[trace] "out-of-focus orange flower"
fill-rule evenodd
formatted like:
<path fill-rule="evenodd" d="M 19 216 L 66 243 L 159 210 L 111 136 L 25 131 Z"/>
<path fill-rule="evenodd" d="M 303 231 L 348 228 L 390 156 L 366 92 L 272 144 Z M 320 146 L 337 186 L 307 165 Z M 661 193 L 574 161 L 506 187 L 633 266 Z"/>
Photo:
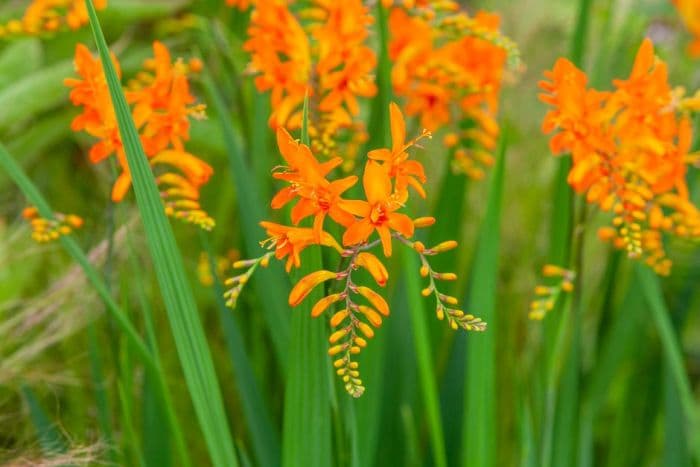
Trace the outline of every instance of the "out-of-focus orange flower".
<path fill-rule="evenodd" d="M 275 178 L 287 181 L 291 184 L 276 194 L 271 203 L 273 209 L 279 209 L 294 199 L 300 198 L 291 211 L 291 220 L 295 225 L 309 216 L 314 216 L 313 230 L 320 237 L 323 227 L 325 216 L 329 215 L 334 221 L 343 226 L 347 226 L 353 223 L 355 219 L 352 215 L 341 207 L 341 194 L 357 182 L 357 177 L 351 176 L 330 182 L 325 178 L 327 174 L 341 163 L 343 159 L 335 158 L 324 163 L 319 163 L 306 145 L 301 144 L 294 140 L 285 129 L 279 128 L 277 132 L 277 140 L 279 149 L 288 166 L 284 171 L 279 171 L 272 174 Z"/>
<path fill-rule="evenodd" d="M 7 35 L 19 35 L 24 34 L 33 35 L 50 33 L 65 29 L 76 30 L 87 24 L 89 20 L 86 6 L 84 0 L 32 0 L 31 4 L 27 7 L 21 20 L 12 20 L 5 25 L 0 25 L 0 38 Z M 107 0 L 94 0 L 93 4 L 98 11 L 107 7 Z"/>
<path fill-rule="evenodd" d="M 153 44 L 154 58 L 146 62 L 146 68 L 153 73 L 141 73 L 138 80 L 131 83 L 131 88 L 127 95 L 127 99 L 133 106 L 133 117 L 137 127 L 142 127 L 141 138 L 145 153 L 150 157 L 170 146 L 179 151 L 184 151 L 184 141 L 189 140 L 190 117 L 200 119 L 204 117 L 204 105 L 194 105 L 196 100 L 189 90 L 189 84 L 187 76 L 187 66 L 180 59 L 173 63 L 169 52 L 165 45 L 157 41 Z"/>
<path fill-rule="evenodd" d="M 106 81 L 99 58 L 94 57 L 84 44 L 77 44 L 74 62 L 75 68 L 80 78 L 68 78 L 64 80 L 64 84 L 71 88 L 70 99 L 74 106 L 82 106 L 83 112 L 74 118 L 71 125 L 72 131 L 84 131 L 100 140 L 90 148 L 89 157 L 92 163 L 96 163 L 116 153 L 122 165 L 126 166 L 116 119 Z M 118 76 L 121 76 L 119 64 L 115 57 L 112 58 Z"/>
<path fill-rule="evenodd" d="M 495 147 L 498 128 L 495 118 L 498 108 L 498 99 L 509 52 L 514 46 L 499 34 L 499 16 L 479 11 L 473 18 L 460 10 L 456 2 L 435 2 L 434 6 L 429 4 L 420 9 L 402 8 L 396 7 L 391 10 L 389 21 L 390 35 L 389 52 L 392 63 L 392 84 L 396 95 L 406 98 L 406 115 L 419 117 L 421 125 L 432 132 L 452 125 L 452 147 L 455 151 L 454 167 L 473 178 L 483 178 L 482 165 L 491 165 L 493 158 L 488 155 Z"/>
<path fill-rule="evenodd" d="M 689 44 L 688 49 L 691 56 L 696 57 L 700 57 L 700 2 L 697 0 L 672 0 L 676 7 L 687 29 L 693 37 L 693 41 Z"/>
<path fill-rule="evenodd" d="M 405 204 L 406 198 L 394 196 L 391 181 L 387 166 L 369 160 L 365 167 L 363 178 L 363 185 L 367 200 L 345 200 L 340 203 L 346 210 L 362 218 L 349 226 L 343 236 L 343 245 L 354 245 L 365 242 L 376 229 L 381 241 L 385 256 L 391 256 L 392 250 L 391 230 L 394 230 L 409 239 L 413 234 L 414 228 L 413 221 L 407 215 L 395 212 Z"/>
<path fill-rule="evenodd" d="M 340 154 L 346 159 L 353 159 L 357 147 L 349 133 L 364 133 L 363 127 L 356 122 L 360 97 L 370 97 L 376 94 L 373 74 L 376 63 L 376 56 L 366 43 L 369 36 L 368 29 L 373 20 L 368 9 L 361 0 L 339 2 L 327 0 L 313 0 L 310 5 L 296 8 L 285 1 L 275 0 L 267 2 L 257 2 L 251 16 L 251 21 L 244 49 L 251 53 L 250 71 L 256 73 L 255 84 L 259 91 L 270 91 L 273 111 L 268 122 L 274 128 L 283 127 L 290 130 L 301 128 L 301 108 L 306 92 L 310 95 L 309 132 L 314 153 L 333 158 Z M 343 141 L 343 151 L 339 151 L 339 141 Z"/>
<path fill-rule="evenodd" d="M 156 172 L 156 178 L 167 214 L 207 230 L 214 226 L 214 222 L 198 204 L 200 187 L 206 183 L 213 172 L 211 166 L 185 150 L 184 144 L 189 138 L 190 118 L 202 118 L 203 106 L 195 104 L 195 98 L 190 94 L 187 74 L 191 68 L 199 68 L 197 60 L 185 64 L 182 60 L 172 61 L 169 51 L 162 43 L 154 42 L 154 57 L 145 63 L 146 70 L 142 71 L 125 92 L 128 101 L 132 106 L 132 117 L 137 127 L 144 150 Z M 95 164 L 115 153 L 122 170 L 112 188 L 111 199 L 116 202 L 123 200 L 131 185 L 131 177 L 122 144 L 113 107 L 100 61 L 92 55 L 84 45 L 78 44 L 74 63 L 80 79 L 68 78 L 64 83 L 71 88 L 70 98 L 73 104 L 84 109 L 73 121 L 71 126 L 74 131 L 84 131 L 100 140 L 90 148 L 90 160 Z M 112 57 L 119 75 L 119 63 Z"/>
<path fill-rule="evenodd" d="M 542 128 L 545 133 L 556 131 L 549 144 L 554 154 L 571 153 L 573 164 L 568 177 L 569 184 L 579 193 L 585 193 L 588 202 L 597 204 L 605 211 L 614 211 L 613 229 L 606 228 L 600 237 L 626 249 L 631 257 L 643 257 L 659 274 L 668 274 L 671 264 L 661 243 L 661 232 L 666 231 L 685 238 L 700 238 L 700 211 L 690 202 L 685 177 L 687 164 L 693 159 L 689 154 L 692 137 L 691 125 L 687 115 L 679 112 L 680 103 L 667 81 L 668 71 L 665 63 L 655 57 L 652 41 L 645 39 L 637 54 L 631 74 L 627 80 L 614 80 L 615 91 L 603 92 L 587 88 L 587 76 L 566 59 L 559 59 L 540 86 L 546 92 L 539 98 L 553 107 L 545 117 Z"/>

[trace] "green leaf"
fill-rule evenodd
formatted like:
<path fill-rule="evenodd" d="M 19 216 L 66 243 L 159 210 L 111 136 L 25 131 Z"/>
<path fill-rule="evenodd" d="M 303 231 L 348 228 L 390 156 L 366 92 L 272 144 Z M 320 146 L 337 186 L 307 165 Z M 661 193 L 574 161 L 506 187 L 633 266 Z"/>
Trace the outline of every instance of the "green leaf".
<path fill-rule="evenodd" d="M 643 293 L 648 303 L 652 318 L 660 338 L 664 358 L 672 377 L 679 395 L 685 419 L 685 428 L 692 454 L 696 462 L 700 462 L 700 413 L 694 399 L 690 383 L 684 366 L 681 348 L 669 317 L 669 312 L 664 302 L 660 284 L 658 278 L 651 269 L 642 264 L 635 264 L 635 271 L 642 286 Z"/>
<path fill-rule="evenodd" d="M 90 0 L 86 0 L 91 25 L 102 62 L 119 126 L 120 133 L 132 178 L 137 203 L 144 225 L 148 247 L 151 255 L 186 382 L 214 466 L 238 466 L 221 395 L 211 356 L 192 292 L 185 273 L 181 255 L 176 244 L 172 230 L 164 211 L 155 181 L 141 144 L 118 78 L 93 5 Z"/>
<path fill-rule="evenodd" d="M 501 216 L 503 195 L 507 131 L 504 130 L 492 175 L 487 202 L 486 212 L 477 241 L 476 251 L 471 274 L 471 283 L 469 293 L 465 300 L 467 304 L 467 312 L 478 316 L 489 325 L 484 333 L 468 335 L 466 383 L 463 428 L 462 465 L 495 466 L 497 458 L 496 439 L 497 435 L 496 352 L 498 329 L 496 306 L 499 261 Z"/>

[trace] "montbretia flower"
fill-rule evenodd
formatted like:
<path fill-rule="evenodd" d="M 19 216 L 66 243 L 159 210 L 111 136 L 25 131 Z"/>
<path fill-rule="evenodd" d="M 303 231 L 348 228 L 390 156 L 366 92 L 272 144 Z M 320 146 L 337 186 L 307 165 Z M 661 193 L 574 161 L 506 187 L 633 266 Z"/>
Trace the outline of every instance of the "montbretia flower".
<path fill-rule="evenodd" d="M 369 28 L 373 20 L 368 8 L 361 0 L 339 2 L 326 0 L 312 0 L 309 5 L 299 6 L 279 0 L 255 3 L 244 49 L 251 53 L 249 70 L 255 73 L 255 84 L 259 91 L 269 91 L 273 110 L 269 121 L 270 127 L 294 130 L 301 128 L 302 106 L 306 93 L 310 95 L 309 132 L 314 153 L 333 158 L 341 154 L 346 161 L 351 161 L 357 149 L 357 135 L 366 135 L 364 128 L 357 120 L 360 109 L 359 98 L 375 96 L 376 90 L 373 74 L 376 63 L 375 52 L 368 46 Z M 342 165 L 351 170 L 352 163 Z"/>
<path fill-rule="evenodd" d="M 88 24 L 89 20 L 85 0 L 32 0 L 30 4 L 26 9 L 21 20 L 12 20 L 4 25 L 0 25 L 0 37 L 15 35 L 40 35 L 65 30 L 76 30 Z M 93 4 L 96 10 L 104 9 L 107 5 L 107 0 L 94 0 Z"/>
<path fill-rule="evenodd" d="M 405 204 L 406 197 L 397 198 L 393 193 L 392 184 L 387 166 L 370 161 L 366 165 L 363 178 L 363 184 L 367 200 L 344 200 L 341 205 L 348 211 L 361 218 L 348 227 L 343 236 L 343 244 L 349 246 L 360 244 L 365 242 L 375 230 L 380 238 L 385 256 L 391 256 L 392 250 L 392 241 L 391 232 L 395 231 L 409 239 L 413 234 L 414 228 L 413 221 L 405 214 L 395 212 Z"/>
<path fill-rule="evenodd" d="M 291 211 L 291 221 L 296 225 L 309 216 L 314 216 L 314 231 L 320 236 L 326 214 L 341 225 L 346 227 L 353 223 L 355 219 L 352 214 L 342 207 L 340 195 L 354 185 L 357 181 L 357 176 L 350 176 L 334 181 L 328 181 L 325 177 L 336 167 L 342 163 L 342 159 L 338 157 L 323 163 L 319 163 L 307 146 L 300 144 L 293 139 L 285 129 L 281 128 L 276 131 L 279 151 L 289 166 L 273 173 L 274 178 L 289 182 L 291 185 L 279 191 L 271 203 L 273 209 L 280 209 L 289 202 L 298 198 L 297 202 Z"/>
<path fill-rule="evenodd" d="M 627 251 L 631 258 L 642 258 L 659 274 L 670 273 L 671 262 L 666 256 L 662 238 L 664 232 L 688 239 L 700 240 L 700 212 L 689 198 L 686 176 L 687 165 L 698 158 L 689 153 L 692 139 L 692 128 L 688 114 L 695 98 L 679 99 L 683 92 L 670 88 L 666 63 L 655 57 L 652 41 L 645 39 L 639 49 L 629 79 L 613 81 L 614 91 L 601 91 L 587 88 L 587 76 L 566 59 L 559 59 L 540 86 L 546 92 L 539 98 L 553 108 L 545 116 L 542 128 L 545 133 L 555 132 L 549 143 L 553 154 L 570 153 L 573 163 L 567 181 L 577 193 L 585 194 L 586 200 L 613 214 L 612 225 L 599 230 L 600 237 Z"/>
<path fill-rule="evenodd" d="M 419 255 L 421 262 L 419 274 L 429 280 L 423 296 L 435 295 L 437 319 L 446 319 L 451 328 L 482 332 L 487 326 L 480 319 L 457 308 L 458 300 L 437 290 L 439 281 L 456 281 L 456 274 L 449 272 L 437 272 L 430 266 L 429 257 L 457 248 L 456 241 L 445 241 L 428 248 L 421 243 L 410 240 L 415 229 L 432 226 L 436 220 L 431 217 L 419 217 L 414 220 L 403 212 L 410 194 L 409 185 L 421 196 L 425 196 L 423 185 L 426 181 L 423 165 L 409 158 L 408 150 L 422 137 L 430 136 L 425 130 L 418 137 L 407 142 L 404 118 L 398 106 L 392 103 L 390 108 L 392 135 L 392 148 L 381 148 L 369 152 L 362 176 L 365 199 L 346 199 L 341 195 L 358 181 L 356 176 L 333 178 L 342 158 L 336 158 L 320 163 L 309 146 L 295 141 L 283 127 L 277 130 L 278 148 L 288 167 L 273 171 L 273 177 L 289 184 L 274 196 L 271 207 L 278 209 L 291 202 L 297 201 L 288 214 L 294 227 L 267 221 L 260 222 L 269 237 L 260 244 L 270 251 L 256 258 L 235 262 L 234 269 L 248 268 L 226 280 L 225 300 L 228 306 L 235 307 L 241 292 L 258 266 L 266 267 L 272 257 L 286 261 L 286 270 L 301 266 L 303 250 L 321 246 L 332 247 L 338 254 L 338 268 L 324 268 L 307 274 L 294 285 L 287 300 L 293 308 L 307 300 L 312 290 L 325 286 L 326 293 L 309 308 L 312 318 L 328 315 L 333 331 L 329 337 L 329 355 L 335 359 L 333 364 L 347 391 L 353 397 L 360 397 L 365 391 L 356 357 L 374 336 L 385 318 L 391 315 L 390 304 L 375 287 L 386 287 L 390 275 L 385 263 L 374 251 L 380 248 L 385 258 L 391 256 L 394 241 Z M 372 278 L 368 283 L 359 283 L 355 273 L 360 268 Z M 325 230 L 324 222 L 327 217 L 337 225 Z"/>
<path fill-rule="evenodd" d="M 339 251 L 343 251 L 334 238 L 328 233 L 324 231 L 319 233 L 309 228 L 299 228 L 286 226 L 266 221 L 262 221 L 261 225 L 266 231 L 269 237 L 260 244 L 270 249 L 274 249 L 274 254 L 277 259 L 281 260 L 287 258 L 286 269 L 288 273 L 293 266 L 298 268 L 301 264 L 300 253 L 307 247 L 311 245 L 322 245 L 332 247 Z"/>
<path fill-rule="evenodd" d="M 212 167 L 194 155 L 187 152 L 184 146 L 189 137 L 190 118 L 203 118 L 204 107 L 195 103 L 195 99 L 189 90 L 188 74 L 201 69 L 201 63 L 193 59 L 187 64 L 178 59 L 173 63 L 169 52 L 163 44 L 157 41 L 153 44 L 154 58 L 146 61 L 145 67 L 129 85 L 125 92 L 142 145 L 156 176 L 156 181 L 168 215 L 209 230 L 215 225 L 214 221 L 198 203 L 200 189 L 209 179 L 213 172 Z M 72 103 L 82 108 L 82 113 L 74 118 L 71 127 L 74 131 L 84 131 L 99 140 L 89 150 L 89 158 L 92 163 L 97 163 L 115 154 L 121 170 L 112 188 L 111 199 L 119 203 L 129 191 L 131 184 L 131 177 L 104 73 L 100 62 L 82 43 L 76 46 L 75 65 L 79 78 L 68 78 L 64 80 L 65 85 L 71 88 L 70 97 Z M 121 74 L 117 59 L 112 56 L 119 78 Z"/>
<path fill-rule="evenodd" d="M 390 176 L 396 180 L 396 191 L 400 195 L 411 185 L 424 199 L 426 195 L 423 185 L 426 181 L 425 171 L 421 163 L 414 160 L 408 160 L 407 149 L 416 144 L 419 139 L 432 136 L 429 132 L 425 131 L 416 139 L 406 142 L 406 130 L 405 121 L 396 103 L 390 103 L 390 123 L 392 139 L 392 148 L 373 150 L 368 153 L 368 158 L 379 161 L 384 162 Z"/>
<path fill-rule="evenodd" d="M 482 167 L 493 165 L 494 159 L 491 153 L 495 148 L 498 131 L 497 116 L 499 95 L 509 59 L 517 64 L 517 49 L 512 42 L 499 33 L 499 16 L 481 11 L 473 17 L 462 11 L 456 2 L 444 1 L 413 8 L 412 2 L 404 2 L 404 9 L 399 6 L 392 8 L 389 19 L 390 40 L 389 53 L 392 63 L 391 79 L 395 94 L 406 99 L 406 115 L 418 117 L 422 126 L 433 132 L 445 128 L 449 129 L 449 145 L 453 154 L 453 168 L 475 179 L 485 176 Z"/>

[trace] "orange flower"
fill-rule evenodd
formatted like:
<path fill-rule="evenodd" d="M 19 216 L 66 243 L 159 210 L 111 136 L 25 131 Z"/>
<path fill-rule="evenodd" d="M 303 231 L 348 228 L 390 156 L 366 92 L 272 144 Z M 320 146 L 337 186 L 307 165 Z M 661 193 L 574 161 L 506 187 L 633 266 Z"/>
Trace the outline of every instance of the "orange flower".
<path fill-rule="evenodd" d="M 430 137 L 430 133 L 424 131 L 422 135 L 415 139 L 407 143 L 405 142 L 406 134 L 405 122 L 402 114 L 398 106 L 393 101 L 390 105 L 390 118 L 392 141 L 392 149 L 381 149 L 373 150 L 368 153 L 368 158 L 375 160 L 384 162 L 387 168 L 390 177 L 395 178 L 396 182 L 396 191 L 401 196 L 407 189 L 410 184 L 423 198 L 427 197 L 425 191 L 422 185 L 426 182 L 426 178 L 423 166 L 419 161 L 409 161 L 407 150 L 423 137 Z"/>
<path fill-rule="evenodd" d="M 306 145 L 301 144 L 293 139 L 285 129 L 281 128 L 277 130 L 277 140 L 279 149 L 288 166 L 284 171 L 274 173 L 273 177 L 289 182 L 290 186 L 279 191 L 272 200 L 271 205 L 273 209 L 279 209 L 294 199 L 300 198 L 291 211 L 291 220 L 296 225 L 306 217 L 314 216 L 313 230 L 320 236 L 323 226 L 325 216 L 329 215 L 333 220 L 343 226 L 351 225 L 355 220 L 352 215 L 341 207 L 340 203 L 342 199 L 340 195 L 357 182 L 357 177 L 351 176 L 330 182 L 325 178 L 327 174 L 341 163 L 343 159 L 335 158 L 324 163 L 319 163 Z"/>
<path fill-rule="evenodd" d="M 67 29 L 76 30 L 87 24 L 89 20 L 86 6 L 84 0 L 33 0 L 25 11 L 21 21 L 12 20 L 4 27 L 0 24 L 0 37 L 12 34 L 28 34 L 33 35 L 58 31 Z M 107 0 L 94 0 L 93 4 L 98 11 L 104 9 L 107 5 Z"/>
<path fill-rule="evenodd" d="M 301 127 L 301 108 L 306 94 L 310 95 L 309 130 L 313 152 L 334 157 L 340 153 L 347 159 L 352 159 L 356 151 L 357 134 L 364 134 L 363 127 L 353 119 L 359 114 L 358 97 L 369 97 L 376 94 L 373 73 L 376 63 L 375 53 L 366 43 L 369 36 L 368 27 L 374 20 L 361 0 L 350 0 L 342 2 L 327 0 L 314 0 L 307 6 L 299 9 L 299 18 L 292 13 L 286 2 L 279 0 L 257 2 L 252 14 L 244 49 L 251 53 L 250 70 L 256 73 L 255 84 L 259 91 L 270 91 L 273 111 L 268 124 L 274 128 L 297 129 Z M 338 151 L 338 140 L 343 140 L 344 151 Z M 310 43 L 310 38 L 314 40 L 314 48 Z M 348 164 L 343 168 L 351 168 L 353 164 Z"/>
<path fill-rule="evenodd" d="M 324 231 L 320 234 L 320 242 L 317 238 L 316 234 L 312 229 L 291 227 L 278 224 L 266 221 L 260 223 L 270 237 L 261 243 L 262 244 L 275 249 L 275 257 L 280 260 L 287 258 L 286 267 L 288 273 L 292 266 L 299 268 L 300 264 L 300 253 L 307 247 L 311 245 L 318 244 L 332 247 L 341 253 L 342 249 L 331 235 Z"/>
<path fill-rule="evenodd" d="M 571 152 L 573 164 L 568 177 L 569 184 L 579 193 L 585 193 L 587 202 L 598 204 L 605 211 L 613 211 L 614 236 L 610 229 L 605 229 L 601 237 L 627 250 L 630 257 L 643 257 L 660 274 L 668 273 L 671 263 L 665 256 L 660 230 L 665 230 L 684 237 L 700 237 L 700 213 L 689 200 L 685 174 L 692 137 L 691 126 L 687 116 L 678 114 L 678 102 L 667 80 L 667 65 L 655 57 L 652 41 L 645 39 L 639 49 L 629 79 L 613 81 L 615 91 L 603 92 L 588 88 L 586 75 L 565 59 L 558 60 L 553 70 L 544 74 L 550 80 L 539 83 L 545 93 L 539 98 L 553 107 L 544 118 L 543 129 L 545 133 L 557 131 L 549 143 L 553 153 Z"/>
<path fill-rule="evenodd" d="M 458 10 L 457 3 L 445 2 L 445 9 L 436 5 L 429 16 L 398 8 L 392 8 L 389 19 L 390 34 L 389 53 L 392 63 L 392 84 L 396 95 L 406 98 L 406 115 L 420 117 L 420 125 L 433 132 L 450 124 L 454 125 L 455 166 L 470 177 L 479 179 L 483 175 L 479 165 L 491 165 L 493 160 L 489 153 L 494 149 L 498 127 L 495 118 L 498 108 L 498 99 L 509 51 L 514 52 L 514 46 L 498 32 L 499 20 L 497 15 L 481 12 L 472 17 Z"/>
<path fill-rule="evenodd" d="M 77 44 L 74 64 L 77 72 L 81 79 L 66 78 L 63 83 L 71 88 L 70 99 L 74 106 L 83 106 L 83 112 L 74 118 L 71 125 L 73 131 L 84 131 L 100 140 L 91 147 L 89 156 L 92 163 L 97 163 L 116 152 L 122 165 L 125 166 L 122 145 L 109 91 L 99 58 L 94 57 L 84 44 Z M 115 66 L 117 75 L 121 76 L 121 72 L 118 61 L 112 55 L 112 60 Z"/>
<path fill-rule="evenodd" d="M 405 197 L 398 198 L 392 194 L 392 188 L 391 179 L 386 167 L 373 161 L 367 161 L 363 177 L 363 185 L 367 200 L 341 200 L 341 206 L 348 211 L 362 218 L 349 226 L 343 236 L 343 245 L 354 245 L 365 242 L 376 229 L 380 238 L 385 256 L 391 256 L 392 248 L 391 229 L 408 238 L 413 235 L 414 227 L 412 220 L 407 215 L 395 212 L 407 201 Z"/>
<path fill-rule="evenodd" d="M 189 90 L 189 85 L 186 73 L 188 67 L 180 60 L 173 64 L 169 51 L 161 42 L 153 42 L 154 59 L 146 62 L 147 67 L 155 74 L 140 74 L 140 82 L 132 83 L 132 90 L 126 94 L 128 99 L 133 106 L 133 117 L 137 127 L 142 127 L 141 138 L 145 152 L 150 157 L 170 146 L 179 151 L 185 150 L 183 142 L 189 139 L 190 117 L 203 118 L 203 105 L 192 105 L 195 101 Z"/>
<path fill-rule="evenodd" d="M 189 139 L 189 118 L 202 116 L 203 106 L 193 105 L 195 99 L 190 93 L 186 72 L 199 65 L 196 60 L 187 65 L 180 60 L 172 63 L 170 53 L 162 43 L 155 42 L 153 46 L 155 58 L 146 62 L 146 67 L 154 73 L 142 72 L 126 93 L 128 103 L 133 104 L 132 117 L 139 131 L 144 150 L 158 173 L 157 179 L 167 214 L 207 230 L 214 226 L 214 222 L 198 204 L 200 187 L 207 182 L 213 171 L 210 165 L 184 150 L 184 142 Z M 114 202 L 121 202 L 131 186 L 131 177 L 123 148 L 113 107 L 100 61 L 92 55 L 84 45 L 80 44 L 76 47 L 75 66 L 81 79 L 68 78 L 63 82 L 71 88 L 70 99 L 74 105 L 83 107 L 83 112 L 72 121 L 72 130 L 82 131 L 101 139 L 90 148 L 90 161 L 96 163 L 116 153 L 122 171 L 113 185 L 111 197 Z M 119 63 L 113 58 L 119 76 Z"/>
<path fill-rule="evenodd" d="M 249 38 L 242 47 L 251 54 L 250 70 L 257 73 L 255 84 L 259 91 L 271 90 L 271 103 L 274 110 L 270 117 L 269 123 L 274 128 L 285 125 L 287 119 L 302 102 L 308 85 L 311 66 L 311 56 L 308 38 L 301 25 L 289 10 L 285 0 L 270 0 L 269 1 L 257 2 L 251 16 L 248 32 Z"/>

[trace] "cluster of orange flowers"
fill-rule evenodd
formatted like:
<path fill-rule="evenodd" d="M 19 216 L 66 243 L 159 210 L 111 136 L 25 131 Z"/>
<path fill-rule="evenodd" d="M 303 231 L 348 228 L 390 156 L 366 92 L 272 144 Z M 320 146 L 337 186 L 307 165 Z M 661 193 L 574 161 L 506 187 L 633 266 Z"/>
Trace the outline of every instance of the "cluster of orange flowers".
<path fill-rule="evenodd" d="M 233 266 L 250 268 L 242 274 L 226 281 L 231 288 L 225 296 L 232 307 L 257 265 L 265 266 L 272 256 L 280 260 L 286 259 L 287 270 L 301 265 L 301 252 L 311 245 L 322 245 L 335 249 L 343 260 L 338 271 L 322 270 L 316 271 L 300 279 L 289 294 L 289 305 L 298 306 L 315 287 L 327 281 L 336 281 L 339 290 L 328 294 L 314 305 L 311 314 L 316 317 L 329 310 L 332 314 L 330 321 L 335 331 L 331 334 L 329 354 L 336 358 L 334 365 L 349 394 L 358 398 L 364 390 L 354 355 L 358 354 L 390 311 L 385 299 L 369 286 L 356 284 L 353 274 L 358 268 L 364 268 L 381 288 L 386 285 L 389 274 L 384 264 L 372 251 L 380 246 L 385 257 L 392 255 L 394 241 L 415 251 L 421 259 L 420 275 L 429 279 L 428 285 L 423 291 L 424 296 L 434 295 L 436 299 L 436 313 L 439 319 L 447 319 L 451 327 L 469 330 L 485 330 L 485 322 L 456 308 L 457 299 L 438 291 L 436 280 L 456 280 L 456 274 L 435 272 L 430 266 L 428 257 L 455 248 L 458 243 L 449 240 L 428 249 L 421 242 L 410 240 L 416 228 L 427 227 L 436 222 L 434 218 L 412 219 L 403 212 L 411 189 L 425 197 L 423 185 L 426 180 L 422 164 L 410 158 L 407 151 L 421 138 L 431 136 L 426 130 L 417 138 L 407 142 L 404 118 L 397 105 L 392 104 L 390 108 L 392 147 L 369 152 L 362 179 L 365 197 L 357 200 L 343 198 L 343 193 L 357 183 L 355 175 L 329 181 L 328 175 L 343 161 L 339 156 L 321 164 L 307 146 L 294 140 L 284 128 L 277 129 L 278 147 L 288 167 L 274 173 L 274 177 L 289 183 L 272 199 L 272 207 L 279 210 L 289 203 L 296 202 L 289 212 L 293 226 L 261 222 L 270 237 L 261 243 L 272 251 L 256 259 L 240 261 Z M 342 244 L 324 228 L 329 216 L 343 230 Z M 298 227 L 306 218 L 313 218 L 312 227 Z"/>
<path fill-rule="evenodd" d="M 689 44 L 688 51 L 694 57 L 700 57 L 700 1 L 696 0 L 672 0 L 676 7 L 686 27 L 693 37 L 693 41 Z"/>
<path fill-rule="evenodd" d="M 544 118 L 543 129 L 545 133 L 556 132 L 549 143 L 554 154 L 571 153 L 573 164 L 567 180 L 575 191 L 586 195 L 587 202 L 597 204 L 602 210 L 614 212 L 613 226 L 601 229 L 599 233 L 602 238 L 613 242 L 616 247 L 626 249 L 630 257 L 643 258 L 658 274 L 669 274 L 671 266 L 663 245 L 662 231 L 689 239 L 700 239 L 700 212 L 689 199 L 685 176 L 688 164 L 698 161 L 697 156 L 689 153 L 692 137 L 691 123 L 686 111 L 698 106 L 698 97 L 683 99 L 683 89 L 672 90 L 668 83 L 666 63 L 655 57 L 652 42 L 646 38 L 639 49 L 629 79 L 613 81 L 615 91 L 601 91 L 587 88 L 587 76 L 566 59 L 559 59 L 552 70 L 545 73 L 547 80 L 539 84 L 545 92 L 540 99 L 553 107 Z"/>
<path fill-rule="evenodd" d="M 55 240 L 61 236 L 68 235 L 74 230 L 83 226 L 83 219 L 76 215 L 59 213 L 54 213 L 53 219 L 48 219 L 41 217 L 36 207 L 30 206 L 23 210 L 22 217 L 28 221 L 32 229 L 32 239 L 39 243 L 43 243 Z"/>
<path fill-rule="evenodd" d="M 138 129 L 143 148 L 156 174 L 156 182 L 161 192 L 167 214 L 209 230 L 214 226 L 214 222 L 200 206 L 198 200 L 201 186 L 207 182 L 214 171 L 209 165 L 195 156 L 185 151 L 184 144 L 189 138 L 190 118 L 204 118 L 204 106 L 197 103 L 189 89 L 188 74 L 201 70 L 201 62 L 193 59 L 187 64 L 180 60 L 173 62 L 166 46 L 157 41 L 153 45 L 154 58 L 147 60 L 142 71 L 130 82 L 125 90 L 126 99 L 132 107 L 132 117 Z M 73 131 L 83 131 L 100 140 L 89 149 L 90 162 L 97 163 L 115 154 L 122 170 L 112 189 L 112 200 L 118 202 L 122 200 L 131 186 L 131 178 L 107 84 L 100 61 L 84 45 L 80 44 L 76 48 L 75 65 L 79 78 L 67 78 L 64 83 L 71 88 L 70 99 L 74 105 L 82 107 L 82 113 L 73 119 L 72 126 Z M 113 57 L 117 72 L 121 76 L 118 61 Z"/>
<path fill-rule="evenodd" d="M 421 125 L 433 132 L 450 125 L 450 131 L 445 138 L 445 144 L 454 149 L 454 169 L 478 180 L 484 176 L 483 168 L 493 164 L 493 156 L 499 129 L 496 119 L 499 93 L 508 61 L 517 62 L 517 50 L 514 44 L 499 33 L 499 16 L 485 12 L 478 12 L 473 18 L 459 10 L 459 5 L 453 1 L 422 2 L 404 1 L 405 8 L 396 7 L 391 10 L 389 21 L 390 37 L 389 52 L 392 63 L 392 83 L 395 94 L 406 99 L 406 111 L 408 115 L 419 116 Z M 385 0 L 386 5 L 393 3 Z"/>
<path fill-rule="evenodd" d="M 295 9 L 285 0 L 271 0 L 255 3 L 248 32 L 249 37 L 243 48 L 251 54 L 250 71 L 256 74 L 255 83 L 259 91 L 270 91 L 273 111 L 269 122 L 271 127 L 293 130 L 301 127 L 301 108 L 306 92 L 310 93 L 309 133 L 311 138 L 311 146 L 315 153 L 331 158 L 341 153 L 350 161 L 354 158 L 361 142 L 366 139 L 366 130 L 356 118 L 359 113 L 358 97 L 370 97 L 377 93 L 372 74 L 376 64 L 376 55 L 367 45 L 368 27 L 374 20 L 361 0 L 338 2 L 327 0 L 312 0 L 309 5 Z M 344 168 L 352 168 L 351 161 Z"/>
<path fill-rule="evenodd" d="M 32 35 L 55 32 L 65 29 L 75 30 L 80 28 L 88 23 L 88 15 L 84 0 L 33 0 L 26 10 L 21 20 L 12 20 L 4 25 L 0 25 L 0 37 L 20 35 Z M 97 10 L 104 9 L 107 5 L 107 0 L 94 0 L 94 5 Z"/>

